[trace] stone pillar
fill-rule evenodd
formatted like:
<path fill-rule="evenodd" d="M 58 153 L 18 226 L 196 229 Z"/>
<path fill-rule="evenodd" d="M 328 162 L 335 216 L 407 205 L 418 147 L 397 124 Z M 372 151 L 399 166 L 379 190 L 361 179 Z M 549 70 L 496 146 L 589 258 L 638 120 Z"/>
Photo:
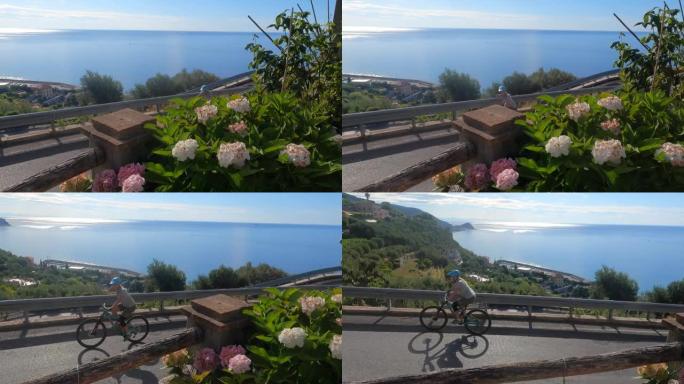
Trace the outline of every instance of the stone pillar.
<path fill-rule="evenodd" d="M 145 123 L 155 122 L 155 118 L 131 109 L 124 109 L 116 112 L 95 117 L 91 120 L 92 124 L 82 126 L 83 133 L 89 137 L 92 146 L 101 148 L 105 155 L 105 163 L 98 169 L 117 169 L 123 165 L 131 163 L 144 161 L 147 153 L 146 145 L 152 137 L 144 128 Z"/>
<path fill-rule="evenodd" d="M 218 351 L 222 346 L 236 344 L 244 344 L 246 341 L 246 329 L 250 323 L 249 319 L 242 314 L 242 310 L 250 306 L 246 301 L 225 295 L 221 294 L 194 300 L 189 305 L 181 309 L 188 319 L 187 327 L 199 327 L 203 332 L 203 339 L 202 346 L 212 348 Z"/>
<path fill-rule="evenodd" d="M 460 129 L 463 138 L 471 143 L 476 150 L 477 157 L 473 161 L 488 163 L 503 157 L 511 157 L 517 154 L 519 148 L 517 142 L 522 129 L 514 124 L 516 120 L 524 118 L 524 115 L 514 110 L 498 105 L 494 105 L 465 113 L 455 121 L 455 125 Z"/>
<path fill-rule="evenodd" d="M 684 313 L 679 313 L 672 317 L 668 317 L 662 320 L 662 324 L 669 329 L 669 332 L 666 341 L 669 342 L 680 342 L 684 343 Z M 684 367 L 684 358 L 682 361 L 672 362 L 669 363 L 669 367 L 676 370 Z"/>

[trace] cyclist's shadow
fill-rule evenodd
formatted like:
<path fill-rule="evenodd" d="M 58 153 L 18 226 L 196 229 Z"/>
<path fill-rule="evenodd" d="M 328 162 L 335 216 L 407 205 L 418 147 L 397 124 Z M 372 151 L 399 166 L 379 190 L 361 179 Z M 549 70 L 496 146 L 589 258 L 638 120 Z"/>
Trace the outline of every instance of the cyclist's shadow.
<path fill-rule="evenodd" d="M 422 370 L 424 372 L 431 372 L 438 369 L 455 368 L 462 368 L 463 364 L 458 355 L 459 354 L 468 359 L 474 359 L 483 356 L 488 350 L 489 346 L 489 342 L 487 338 L 483 336 L 473 335 L 463 335 L 452 341 L 442 345 L 445 335 L 441 332 L 428 332 L 427 331 L 418 334 L 410 340 L 408 347 L 409 352 L 424 355 L 424 360 Z"/>

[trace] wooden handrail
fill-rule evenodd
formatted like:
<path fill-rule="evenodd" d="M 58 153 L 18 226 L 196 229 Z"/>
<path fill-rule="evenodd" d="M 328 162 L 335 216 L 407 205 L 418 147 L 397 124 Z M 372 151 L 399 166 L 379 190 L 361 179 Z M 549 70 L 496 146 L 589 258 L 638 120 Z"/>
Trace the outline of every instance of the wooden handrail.
<path fill-rule="evenodd" d="M 23 384 L 89 384 L 138 367 L 144 364 L 155 361 L 165 355 L 193 345 L 202 340 L 201 330 L 197 328 L 189 328 L 176 335 L 156 341 L 104 359 L 87 363 L 76 368 L 69 369 L 59 373 L 48 375 L 38 379 L 27 381 Z"/>
<path fill-rule="evenodd" d="M 40 172 L 19 183 L 5 189 L 5 192 L 25 192 L 46 191 L 58 185 L 64 181 L 72 178 L 80 174 L 96 167 L 105 162 L 105 156 L 102 150 L 98 148 L 89 148 L 84 152 L 62 163 Z"/>
<path fill-rule="evenodd" d="M 647 364 L 684 360 L 684 342 L 677 342 L 621 351 L 620 352 L 578 357 L 571 357 L 562 359 L 494 365 L 469 369 L 451 369 L 433 373 L 418 375 L 410 375 L 354 382 L 358 384 L 490 384 L 505 383 L 583 375 L 627 369 Z"/>
<path fill-rule="evenodd" d="M 374 183 L 358 189 L 354 192 L 397 192 L 404 191 L 415 185 L 416 185 L 427 179 L 456 165 L 464 163 L 473 158 L 475 154 L 474 148 L 467 142 L 458 142 L 452 148 L 429 159 L 414 165 L 386 178 Z"/>

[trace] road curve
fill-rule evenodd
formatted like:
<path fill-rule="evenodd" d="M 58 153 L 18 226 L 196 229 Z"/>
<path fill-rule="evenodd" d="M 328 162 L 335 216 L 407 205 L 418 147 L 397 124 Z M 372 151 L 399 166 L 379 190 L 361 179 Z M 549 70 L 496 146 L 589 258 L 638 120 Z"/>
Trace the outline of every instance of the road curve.
<path fill-rule="evenodd" d="M 428 332 L 420 326 L 417 318 L 364 316 L 347 316 L 343 317 L 344 336 L 343 351 L 343 382 L 347 382 L 393 376 L 426 373 L 453 368 L 474 368 L 488 365 L 570 357 L 605 353 L 663 343 L 667 335 L 663 331 L 563 324 L 494 321 L 491 330 L 483 337 L 468 336 L 462 327 L 450 324 L 442 333 Z M 603 384 L 633 381 L 635 369 L 600 374 L 567 378 L 564 383 Z M 528 383 L 563 383 L 563 378 L 555 380 L 534 381 Z"/>

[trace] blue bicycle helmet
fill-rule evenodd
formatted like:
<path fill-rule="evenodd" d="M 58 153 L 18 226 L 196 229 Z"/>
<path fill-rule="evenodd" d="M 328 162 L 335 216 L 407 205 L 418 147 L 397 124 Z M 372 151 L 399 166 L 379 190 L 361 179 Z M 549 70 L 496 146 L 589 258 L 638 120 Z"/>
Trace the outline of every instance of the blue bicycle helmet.
<path fill-rule="evenodd" d="M 458 277 L 462 274 L 461 273 L 459 270 L 455 269 L 450 271 L 447 273 L 447 276 L 452 277 Z"/>
<path fill-rule="evenodd" d="M 115 285 L 122 285 L 123 283 L 122 279 L 119 277 L 117 276 L 112 278 L 109 284 L 110 286 Z"/>

